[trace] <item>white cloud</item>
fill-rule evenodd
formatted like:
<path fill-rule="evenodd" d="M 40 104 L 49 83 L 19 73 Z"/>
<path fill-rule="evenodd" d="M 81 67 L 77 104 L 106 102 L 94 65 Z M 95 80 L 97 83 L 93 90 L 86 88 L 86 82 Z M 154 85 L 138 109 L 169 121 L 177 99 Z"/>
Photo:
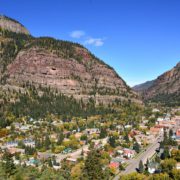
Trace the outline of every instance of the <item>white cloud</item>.
<path fill-rule="evenodd" d="M 104 43 L 104 39 L 100 38 L 88 38 L 85 42 L 85 44 L 90 45 L 98 46 L 102 46 Z"/>
<path fill-rule="evenodd" d="M 80 38 L 84 36 L 85 34 L 85 32 L 81 30 L 75 30 L 77 31 L 72 31 L 70 34 L 71 37 L 74 38 Z"/>

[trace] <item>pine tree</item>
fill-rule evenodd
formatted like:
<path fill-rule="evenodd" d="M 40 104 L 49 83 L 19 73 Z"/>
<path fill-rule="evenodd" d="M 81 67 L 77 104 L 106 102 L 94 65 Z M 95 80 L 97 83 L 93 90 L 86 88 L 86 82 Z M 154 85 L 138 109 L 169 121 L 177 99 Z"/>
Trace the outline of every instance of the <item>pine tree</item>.
<path fill-rule="evenodd" d="M 133 148 L 136 152 L 137 153 L 141 152 L 140 151 L 140 146 L 136 141 L 133 147 Z"/>
<path fill-rule="evenodd" d="M 9 177 L 15 174 L 16 170 L 16 168 L 14 164 L 13 159 L 11 154 L 7 152 L 5 152 L 3 156 L 3 161 L 4 161 L 3 165 L 5 172 L 7 175 Z"/>
<path fill-rule="evenodd" d="M 144 171 L 144 166 L 142 160 L 140 160 L 139 165 L 139 173 L 143 173 Z"/>
<path fill-rule="evenodd" d="M 102 139 L 106 137 L 107 136 L 107 132 L 105 128 L 102 128 L 100 132 L 100 139 Z"/>
<path fill-rule="evenodd" d="M 100 180 L 104 179 L 104 173 L 102 169 L 102 163 L 101 165 L 100 160 L 101 156 L 98 150 L 92 150 L 88 155 L 86 161 L 85 160 L 85 165 L 83 171 L 83 178 L 90 180 L 95 180 L 93 179 Z"/>
<path fill-rule="evenodd" d="M 114 136 L 110 136 L 109 139 L 109 143 L 111 147 L 115 148 L 116 147 L 115 140 Z"/>
<path fill-rule="evenodd" d="M 48 135 L 46 135 L 44 145 L 46 149 L 47 150 L 48 150 L 51 143 L 51 142 Z"/>
<path fill-rule="evenodd" d="M 60 135 L 59 133 L 58 138 L 57 145 L 61 145 L 64 139 L 64 136 L 62 132 L 60 132 Z"/>

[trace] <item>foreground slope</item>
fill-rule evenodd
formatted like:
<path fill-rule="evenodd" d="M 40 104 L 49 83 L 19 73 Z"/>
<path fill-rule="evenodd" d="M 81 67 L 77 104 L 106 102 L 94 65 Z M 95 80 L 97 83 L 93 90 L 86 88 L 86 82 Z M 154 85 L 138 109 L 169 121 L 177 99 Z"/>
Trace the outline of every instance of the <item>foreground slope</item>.
<path fill-rule="evenodd" d="M 1 46 L 1 57 L 0 61 L 1 65 L 0 71 L 1 83 L 4 87 L 13 88 L 23 87 L 24 84 L 31 84 L 37 87 L 49 87 L 68 96 L 72 96 L 77 99 L 81 99 L 87 101 L 92 97 L 98 105 L 99 103 L 107 104 L 119 99 L 120 100 L 126 100 L 130 99 L 134 101 L 139 102 L 137 95 L 133 90 L 131 90 L 112 68 L 97 58 L 81 45 L 72 42 L 62 41 L 47 37 L 35 38 L 23 31 L 17 34 L 17 30 L 12 32 L 12 30 L 1 24 L 1 32 L 0 42 Z"/>

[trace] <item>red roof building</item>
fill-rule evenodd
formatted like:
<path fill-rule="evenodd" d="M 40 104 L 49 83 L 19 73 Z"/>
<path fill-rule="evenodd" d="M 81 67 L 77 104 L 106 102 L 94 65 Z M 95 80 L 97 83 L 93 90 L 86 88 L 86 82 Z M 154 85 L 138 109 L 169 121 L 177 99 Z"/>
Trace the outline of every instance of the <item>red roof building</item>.
<path fill-rule="evenodd" d="M 109 168 L 115 168 L 115 169 L 119 168 L 119 163 L 117 162 L 112 162 L 109 164 Z"/>

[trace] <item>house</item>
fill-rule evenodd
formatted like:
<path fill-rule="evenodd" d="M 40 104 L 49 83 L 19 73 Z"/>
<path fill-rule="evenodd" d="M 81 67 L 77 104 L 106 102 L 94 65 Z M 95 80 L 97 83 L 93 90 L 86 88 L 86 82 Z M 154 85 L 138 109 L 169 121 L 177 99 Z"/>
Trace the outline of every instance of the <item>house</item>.
<path fill-rule="evenodd" d="M 140 134 L 133 137 L 135 138 L 137 143 L 141 145 L 145 143 L 148 144 L 152 143 L 155 139 L 154 135 L 147 135 L 149 136 L 142 134 Z"/>
<path fill-rule="evenodd" d="M 132 125 L 125 125 L 125 129 L 129 129 L 132 128 Z"/>
<path fill-rule="evenodd" d="M 19 165 L 20 164 L 20 160 L 13 160 L 13 161 L 15 165 Z"/>
<path fill-rule="evenodd" d="M 24 145 L 26 146 L 35 147 L 35 141 L 34 141 L 30 139 L 25 139 L 27 140 L 23 140 Z"/>
<path fill-rule="evenodd" d="M 85 130 L 86 134 L 90 135 L 93 134 L 99 134 L 100 132 L 101 131 L 97 128 L 90 128 L 92 129 L 87 129 Z"/>
<path fill-rule="evenodd" d="M 176 139 L 180 139 L 180 130 L 179 128 L 176 132 Z"/>
<path fill-rule="evenodd" d="M 38 165 L 39 163 L 39 161 L 33 158 L 30 158 L 29 161 L 26 161 L 26 165 L 29 166 L 33 166 L 34 167 Z"/>
<path fill-rule="evenodd" d="M 117 162 L 112 162 L 109 164 L 109 168 L 111 168 L 118 169 L 120 164 Z"/>
<path fill-rule="evenodd" d="M 125 163 L 124 162 L 124 158 L 123 158 L 119 156 L 116 157 L 111 159 L 111 162 L 117 162 L 121 164 Z"/>
<path fill-rule="evenodd" d="M 146 125 L 142 123 L 138 126 L 142 129 L 147 129 L 149 127 L 147 126 Z"/>
<path fill-rule="evenodd" d="M 77 162 L 77 158 L 70 157 L 66 159 L 66 161 L 72 163 L 76 163 Z"/>
<path fill-rule="evenodd" d="M 176 169 L 180 170 L 180 164 L 179 161 L 176 165 Z"/>
<path fill-rule="evenodd" d="M 5 143 L 4 147 L 5 145 L 5 148 L 10 148 L 19 146 L 18 145 L 18 141 L 12 141 Z"/>
<path fill-rule="evenodd" d="M 152 111 L 153 113 L 160 112 L 160 110 L 156 108 L 155 107 Z"/>
<path fill-rule="evenodd" d="M 64 149 L 62 153 L 65 154 L 73 152 L 72 151 L 72 149 L 71 148 L 68 148 Z"/>
<path fill-rule="evenodd" d="M 75 132 L 75 137 L 76 139 L 80 139 L 80 138 L 82 135 L 82 133 L 78 132 L 76 134 Z"/>
<path fill-rule="evenodd" d="M 132 138 L 136 135 L 138 135 L 142 132 L 135 130 L 131 130 L 131 133 L 130 131 L 129 136 L 133 137 Z"/>
<path fill-rule="evenodd" d="M 59 170 L 61 167 L 62 166 L 53 165 L 53 167 L 55 170 Z"/>
<path fill-rule="evenodd" d="M 37 155 L 38 159 L 42 160 L 46 160 L 50 158 L 51 156 L 52 158 L 52 154 L 48 153 L 44 153 L 38 152 L 38 157 Z"/>
<path fill-rule="evenodd" d="M 20 123 L 13 123 L 13 124 L 15 128 L 16 129 L 20 129 L 21 125 Z"/>
<path fill-rule="evenodd" d="M 26 125 L 22 125 L 20 128 L 21 131 L 25 132 L 29 130 L 30 128 L 30 126 Z"/>
<path fill-rule="evenodd" d="M 123 155 L 128 158 L 133 158 L 135 156 L 136 152 L 133 150 L 126 148 L 124 148 L 123 151 Z"/>
<path fill-rule="evenodd" d="M 150 130 L 150 134 L 152 134 L 156 136 L 159 134 L 161 133 L 159 132 L 163 132 L 163 128 L 155 127 L 151 127 Z"/>
<path fill-rule="evenodd" d="M 159 167 L 159 163 L 155 162 L 150 162 L 148 166 L 148 172 L 151 174 L 155 173 L 158 169 Z"/>
<path fill-rule="evenodd" d="M 24 154 L 25 152 L 25 150 L 24 149 L 20 149 L 12 147 L 10 148 L 8 148 L 7 151 L 11 154 L 19 153 Z"/>

